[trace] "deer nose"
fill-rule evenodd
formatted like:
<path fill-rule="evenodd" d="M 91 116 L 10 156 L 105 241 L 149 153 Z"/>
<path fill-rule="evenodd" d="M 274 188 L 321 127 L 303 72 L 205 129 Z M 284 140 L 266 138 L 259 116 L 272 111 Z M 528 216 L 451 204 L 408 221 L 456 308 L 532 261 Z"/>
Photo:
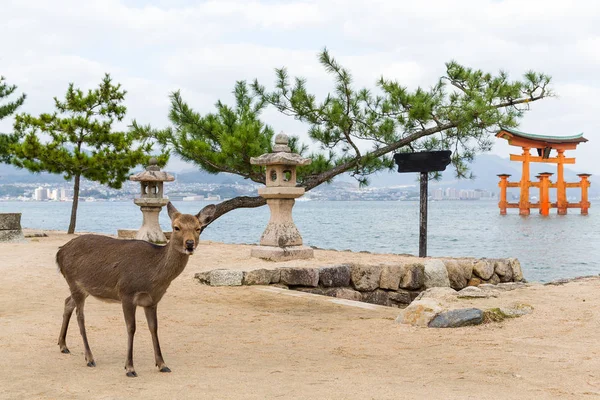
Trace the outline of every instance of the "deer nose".
<path fill-rule="evenodd" d="M 186 240 L 185 245 L 186 243 L 186 247 L 191 248 L 193 248 L 195 243 L 194 240 Z"/>

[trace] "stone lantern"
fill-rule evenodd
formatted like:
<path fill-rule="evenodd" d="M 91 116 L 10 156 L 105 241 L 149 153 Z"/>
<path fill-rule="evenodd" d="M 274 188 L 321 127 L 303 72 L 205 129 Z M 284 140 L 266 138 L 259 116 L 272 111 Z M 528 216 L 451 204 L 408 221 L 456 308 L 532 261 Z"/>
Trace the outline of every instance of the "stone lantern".
<path fill-rule="evenodd" d="M 310 164 L 311 160 L 291 152 L 287 135 L 280 133 L 275 138 L 274 152 L 251 158 L 250 164 L 266 166 L 266 186 L 258 190 L 259 195 L 266 199 L 271 213 L 270 220 L 260 240 L 260 245 L 252 249 L 251 256 L 276 261 L 311 258 L 314 256 L 312 248 L 303 245 L 302 238 L 292 218 L 292 209 L 296 198 L 301 197 L 305 191 L 303 187 L 296 187 L 296 167 Z"/>
<path fill-rule="evenodd" d="M 140 182 L 141 190 L 140 198 L 134 198 L 134 203 L 139 206 L 143 214 L 143 223 L 135 238 L 141 240 L 145 240 L 150 242 L 159 244 L 166 243 L 166 238 L 159 224 L 159 214 L 162 208 L 169 203 L 169 199 L 163 198 L 163 182 L 176 180 L 173 176 L 163 171 L 157 166 L 157 160 L 152 157 L 146 170 L 134 175 L 130 176 L 130 180 Z"/>

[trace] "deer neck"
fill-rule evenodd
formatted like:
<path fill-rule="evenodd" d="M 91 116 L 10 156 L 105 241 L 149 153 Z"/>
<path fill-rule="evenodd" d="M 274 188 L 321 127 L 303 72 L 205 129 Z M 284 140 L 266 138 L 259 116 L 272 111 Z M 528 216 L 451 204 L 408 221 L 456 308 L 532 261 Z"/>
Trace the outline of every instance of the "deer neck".
<path fill-rule="evenodd" d="M 189 255 L 183 253 L 177 250 L 170 243 L 164 247 L 159 261 L 157 264 L 158 266 L 157 275 L 166 280 L 170 281 L 176 278 L 185 268 L 189 259 Z"/>

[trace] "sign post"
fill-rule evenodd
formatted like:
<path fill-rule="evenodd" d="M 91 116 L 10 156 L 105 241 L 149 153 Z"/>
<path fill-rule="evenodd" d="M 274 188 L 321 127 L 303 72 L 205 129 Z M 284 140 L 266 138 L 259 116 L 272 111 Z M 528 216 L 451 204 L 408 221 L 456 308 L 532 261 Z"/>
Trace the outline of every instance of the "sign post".
<path fill-rule="evenodd" d="M 394 155 L 394 160 L 398 167 L 398 173 L 415 172 L 420 172 L 420 221 L 419 244 L 419 257 L 427 257 L 427 218 L 428 196 L 428 173 L 435 171 L 444 171 L 451 160 L 451 151 L 445 150 L 443 151 L 415 152 L 411 153 L 398 153 Z"/>

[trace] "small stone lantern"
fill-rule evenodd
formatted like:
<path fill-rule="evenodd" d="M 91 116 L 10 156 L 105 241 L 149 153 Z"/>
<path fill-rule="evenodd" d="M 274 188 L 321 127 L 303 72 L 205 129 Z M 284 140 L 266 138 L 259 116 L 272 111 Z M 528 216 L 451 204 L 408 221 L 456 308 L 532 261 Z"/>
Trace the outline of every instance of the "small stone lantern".
<path fill-rule="evenodd" d="M 266 166 L 266 186 L 258 190 L 259 195 L 266 199 L 271 212 L 270 220 L 260 240 L 260 245 L 252 249 L 251 256 L 275 261 L 312 258 L 314 254 L 313 249 L 303 245 L 302 238 L 292 218 L 292 209 L 296 198 L 301 197 L 305 191 L 303 187 L 296 187 L 296 167 L 310 164 L 311 160 L 291 152 L 287 135 L 280 133 L 275 138 L 274 152 L 251 158 L 250 164 Z"/>
<path fill-rule="evenodd" d="M 141 192 L 140 197 L 134 199 L 134 203 L 139 206 L 143 214 L 143 223 L 141 227 L 137 232 L 136 239 L 149 241 L 153 243 L 162 244 L 167 242 L 166 238 L 159 224 L 159 214 L 162 208 L 169 203 L 169 199 L 163 198 L 163 182 L 176 180 L 173 176 L 163 171 L 158 167 L 156 158 L 150 158 L 148 166 L 146 170 L 134 175 L 130 176 L 130 180 L 140 182 L 141 188 Z"/>

